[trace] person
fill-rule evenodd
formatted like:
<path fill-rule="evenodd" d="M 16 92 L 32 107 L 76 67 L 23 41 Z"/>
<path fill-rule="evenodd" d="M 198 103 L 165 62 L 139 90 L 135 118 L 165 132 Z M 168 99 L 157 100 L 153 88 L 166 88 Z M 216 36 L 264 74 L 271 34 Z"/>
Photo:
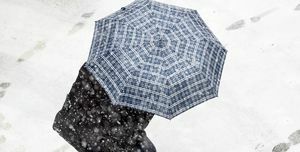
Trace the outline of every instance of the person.
<path fill-rule="evenodd" d="M 79 152 L 156 152 L 156 149 L 154 145 L 147 136 L 145 129 L 148 125 L 154 114 L 143 111 L 125 106 L 117 105 L 112 104 L 104 88 L 100 85 L 92 74 L 82 65 L 79 71 L 79 73 L 68 94 L 62 107 L 55 116 L 52 128 L 63 138 Z"/>

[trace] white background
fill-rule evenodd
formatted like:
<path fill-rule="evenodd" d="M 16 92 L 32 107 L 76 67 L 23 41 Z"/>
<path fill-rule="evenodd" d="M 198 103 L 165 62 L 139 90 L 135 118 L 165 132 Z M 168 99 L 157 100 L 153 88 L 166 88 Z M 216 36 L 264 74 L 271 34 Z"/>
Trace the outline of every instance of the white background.
<path fill-rule="evenodd" d="M 158 152 L 271 152 L 274 146 L 283 142 L 289 143 L 288 136 L 300 128 L 300 11 L 299 0 L 189 0 L 156 0 L 162 2 L 197 9 L 204 21 L 228 50 L 220 85 L 219 96 L 195 107 L 181 114 L 170 121 L 155 115 L 146 130 L 147 134 L 156 146 Z M 54 117 L 64 102 L 65 98 L 77 76 L 80 66 L 86 61 L 91 44 L 95 21 L 119 9 L 123 6 L 129 4 L 133 0 L 0 0 L 0 83 L 9 81 L 10 87 L 0 89 L 0 152 L 76 152 L 71 146 L 52 129 Z M 291 146 L 288 152 L 300 152 L 300 144 Z"/>

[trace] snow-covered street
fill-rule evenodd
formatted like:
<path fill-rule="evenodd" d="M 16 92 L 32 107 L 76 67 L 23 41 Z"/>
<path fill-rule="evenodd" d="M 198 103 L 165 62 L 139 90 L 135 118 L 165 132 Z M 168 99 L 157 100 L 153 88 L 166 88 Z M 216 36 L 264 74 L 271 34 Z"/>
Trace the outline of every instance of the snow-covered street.
<path fill-rule="evenodd" d="M 235 0 L 220 1 L 216 0 L 156 0 L 162 2 L 190 8 L 197 9 L 202 18 L 221 42 L 225 45 L 228 51 L 223 70 L 218 97 L 201 104 L 181 114 L 170 121 L 159 116 L 154 116 L 146 129 L 147 135 L 155 145 L 158 152 L 300 152 L 300 24 L 300 0 L 249 0 L 245 1 Z M 110 14 L 133 1 L 130 0 L 4 0 L 0 0 L 0 146 L 0 152 L 76 152 L 73 148 L 61 137 L 52 128 L 55 115 L 60 110 L 81 66 L 87 59 L 92 39 L 95 21 Z"/>

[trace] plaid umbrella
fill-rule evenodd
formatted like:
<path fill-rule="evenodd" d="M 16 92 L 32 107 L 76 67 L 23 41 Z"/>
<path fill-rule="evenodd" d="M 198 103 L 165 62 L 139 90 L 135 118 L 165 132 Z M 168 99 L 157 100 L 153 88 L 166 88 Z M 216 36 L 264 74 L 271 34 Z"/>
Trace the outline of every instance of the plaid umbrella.
<path fill-rule="evenodd" d="M 218 96 L 218 90 L 224 62 L 227 51 L 224 47 L 203 21 L 196 10 L 163 3 L 152 0 L 134 0 L 134 1 L 117 11 L 99 20 L 95 21 L 95 26 L 93 38 L 86 67 L 95 77 L 100 84 L 104 87 L 114 105 L 123 105 L 153 113 L 168 119 L 171 119 L 189 109 L 203 102 Z"/>

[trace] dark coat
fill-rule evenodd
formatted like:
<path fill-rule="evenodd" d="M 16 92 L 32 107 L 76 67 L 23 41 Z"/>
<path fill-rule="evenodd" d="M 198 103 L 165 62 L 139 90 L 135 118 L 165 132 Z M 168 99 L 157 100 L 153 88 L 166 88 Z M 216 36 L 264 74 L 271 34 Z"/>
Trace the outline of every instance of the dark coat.
<path fill-rule="evenodd" d="M 153 114 L 128 107 L 117 105 L 112 105 L 111 101 L 105 91 L 97 81 L 93 75 L 91 75 L 83 65 L 80 69 L 76 80 L 73 84 L 60 111 L 56 115 L 52 128 L 79 152 L 132 152 L 136 151 L 143 152 L 156 152 L 155 147 L 146 135 L 145 129 L 150 121 L 153 117 Z"/>

